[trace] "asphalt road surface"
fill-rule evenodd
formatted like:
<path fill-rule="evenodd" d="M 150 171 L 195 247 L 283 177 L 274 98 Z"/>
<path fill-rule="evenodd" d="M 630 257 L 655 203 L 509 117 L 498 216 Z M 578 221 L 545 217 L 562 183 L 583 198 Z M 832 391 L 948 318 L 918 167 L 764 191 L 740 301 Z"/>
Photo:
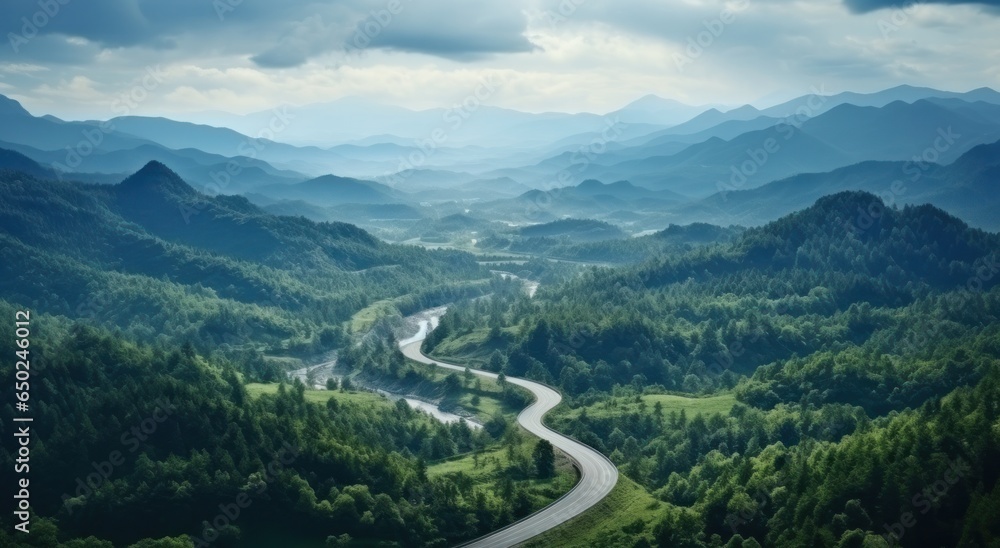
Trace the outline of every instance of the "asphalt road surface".
<path fill-rule="evenodd" d="M 580 472 L 581 478 L 574 488 L 561 498 L 544 508 L 517 522 L 483 537 L 462 545 L 466 547 L 485 548 L 508 547 L 518 545 L 579 515 L 599 502 L 614 488 L 618 479 L 618 471 L 613 463 L 597 451 L 548 428 L 542 422 L 544 415 L 561 402 L 561 394 L 545 385 L 523 379 L 507 377 L 508 382 L 525 388 L 534 394 L 535 402 L 523 410 L 518 417 L 518 421 L 524 428 L 542 439 L 546 439 L 575 462 Z M 433 360 L 420 352 L 421 341 L 413 341 L 401 347 L 403 355 L 416 361 L 458 371 L 464 371 L 464 367 Z M 498 376 L 494 373 L 473 369 L 474 374 L 494 379 Z"/>

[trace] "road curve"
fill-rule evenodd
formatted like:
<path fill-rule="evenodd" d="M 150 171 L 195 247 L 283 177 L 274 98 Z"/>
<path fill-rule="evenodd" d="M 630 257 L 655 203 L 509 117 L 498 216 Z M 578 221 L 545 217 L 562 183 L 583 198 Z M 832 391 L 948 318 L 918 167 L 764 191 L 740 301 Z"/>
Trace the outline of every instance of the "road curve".
<path fill-rule="evenodd" d="M 507 377 L 507 382 L 523 387 L 533 393 L 536 401 L 519 413 L 518 422 L 529 432 L 551 443 L 574 461 L 581 475 L 580 481 L 565 495 L 553 503 L 521 520 L 461 546 L 479 548 L 495 548 L 516 546 L 579 515 L 599 502 L 614 488 L 618 479 L 618 471 L 612 462 L 595 450 L 548 428 L 542 422 L 544 415 L 561 402 L 561 394 L 545 385 L 523 379 Z M 416 361 L 458 371 L 464 371 L 464 367 L 441 362 L 427 357 L 420 351 L 421 341 L 417 340 L 400 346 L 405 356 Z M 472 368 L 472 373 L 495 380 L 497 374 Z"/>

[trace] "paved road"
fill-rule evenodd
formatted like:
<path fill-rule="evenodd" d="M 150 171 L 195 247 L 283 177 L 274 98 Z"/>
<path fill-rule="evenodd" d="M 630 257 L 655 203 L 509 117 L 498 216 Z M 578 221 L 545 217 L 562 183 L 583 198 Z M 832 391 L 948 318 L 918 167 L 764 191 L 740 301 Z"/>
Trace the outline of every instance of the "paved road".
<path fill-rule="evenodd" d="M 539 437 L 547 440 L 576 462 L 582 478 L 569 493 L 541 510 L 511 525 L 461 546 L 480 548 L 494 548 L 514 546 L 557 526 L 579 515 L 602 500 L 617 485 L 618 471 L 612 462 L 594 449 L 566 437 L 546 427 L 542 422 L 544 415 L 561 402 L 561 395 L 551 388 L 528 380 L 507 377 L 508 382 L 525 388 L 534 394 L 536 401 L 520 413 L 517 420 L 527 430 Z M 428 358 L 420 352 L 421 341 L 413 341 L 401 347 L 403 354 L 416 361 L 463 372 L 464 367 L 448 364 Z M 495 379 L 497 374 L 479 370 L 471 370 L 477 375 Z"/>

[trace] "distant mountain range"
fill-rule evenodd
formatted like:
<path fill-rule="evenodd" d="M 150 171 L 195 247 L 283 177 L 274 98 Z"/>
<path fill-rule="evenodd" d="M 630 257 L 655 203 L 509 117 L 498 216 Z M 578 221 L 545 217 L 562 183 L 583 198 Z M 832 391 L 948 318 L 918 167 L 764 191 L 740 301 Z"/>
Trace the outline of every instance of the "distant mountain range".
<path fill-rule="evenodd" d="M 725 225 L 732 224 L 757 225 L 770 221 L 807 206 L 823 196 L 843 191 L 867 191 L 877 195 L 889 205 L 932 203 L 976 227 L 994 231 L 1000 231 L 1000 147 L 999 142 L 975 146 L 949 165 L 903 161 L 868 161 L 822 173 L 799 174 L 749 190 L 722 191 L 700 201 L 679 206 L 668 216 L 678 222 L 702 221 Z"/>
<path fill-rule="evenodd" d="M 538 224 L 573 216 L 600 219 L 636 230 L 654 230 L 674 221 L 756 224 L 809 204 L 824 193 L 849 189 L 879 192 L 916 163 L 920 172 L 899 201 L 930 201 L 978 226 L 994 226 L 989 210 L 995 173 L 980 145 L 994 145 L 1000 138 L 1000 93 L 986 87 L 962 93 L 901 85 L 877 93 L 810 94 L 770 107 L 691 106 L 650 94 L 608 114 L 528 113 L 486 106 L 416 111 L 353 98 L 300 107 L 285 107 L 243 116 L 210 113 L 202 117 L 220 127 L 162 118 L 126 116 L 104 121 L 66 121 L 50 116 L 33 116 L 16 101 L 0 95 L 0 168 L 15 169 L 43 179 L 63 178 L 102 184 L 118 183 L 153 160 L 163 164 L 199 190 L 212 194 L 242 194 L 271 211 L 364 224 L 372 220 L 424 219 L 471 211 L 483 219 Z"/>
<path fill-rule="evenodd" d="M 745 189 L 799 173 L 825 171 L 867 160 L 902 160 L 927 153 L 931 161 L 948 163 L 974 146 L 1000 139 L 1000 103 L 977 102 L 970 103 L 956 99 L 922 99 L 913 103 L 898 101 L 879 107 L 861 107 L 850 104 L 841 104 L 799 124 L 782 123 L 776 118 L 759 118 L 754 121 L 729 121 L 697 135 L 699 142 L 687 145 L 688 136 L 661 135 L 650 141 L 607 152 L 585 162 L 578 156 L 574 165 L 572 158 L 564 156 L 545 165 L 548 170 L 560 168 L 572 174 L 574 179 L 627 180 L 649 188 L 668 189 L 693 198 L 704 197 L 722 188 Z M 523 168 L 529 178 L 537 172 L 537 166 Z M 748 131 L 729 137 L 740 126 Z M 506 175 L 517 178 L 517 173 L 507 170 Z"/>

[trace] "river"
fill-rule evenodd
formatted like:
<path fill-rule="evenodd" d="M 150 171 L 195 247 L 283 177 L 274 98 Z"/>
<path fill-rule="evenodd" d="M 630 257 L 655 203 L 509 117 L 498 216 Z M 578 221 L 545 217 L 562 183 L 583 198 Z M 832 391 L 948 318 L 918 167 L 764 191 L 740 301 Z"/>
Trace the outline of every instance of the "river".
<path fill-rule="evenodd" d="M 404 318 L 404 332 L 416 332 L 400 341 L 400 346 L 423 340 L 429 332 L 438 326 L 440 319 L 448 309 L 447 305 L 421 311 Z M 417 398 L 408 394 L 399 394 L 376 388 L 375 391 L 393 401 L 403 399 L 411 408 L 426 413 L 443 424 L 458 422 L 464 418 L 456 414 L 441 410 L 439 406 L 433 402 Z M 343 375 L 335 374 L 336 358 L 329 361 L 315 365 L 291 371 L 290 377 L 300 379 L 304 384 L 310 374 L 313 378 L 313 389 L 323 390 L 327 379 L 332 378 L 340 382 Z M 481 424 L 465 418 L 467 425 L 474 429 L 483 428 Z"/>

